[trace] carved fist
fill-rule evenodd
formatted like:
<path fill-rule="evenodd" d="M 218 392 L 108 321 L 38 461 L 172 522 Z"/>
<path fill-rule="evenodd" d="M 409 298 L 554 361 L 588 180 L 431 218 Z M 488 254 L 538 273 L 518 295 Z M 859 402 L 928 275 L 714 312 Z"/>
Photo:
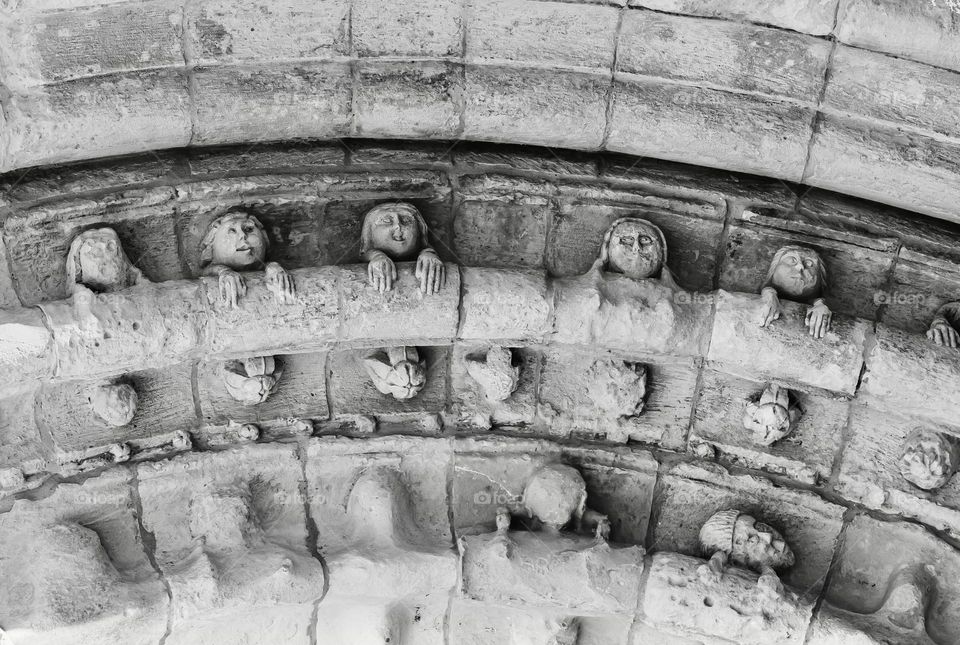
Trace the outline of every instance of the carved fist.
<path fill-rule="evenodd" d="M 762 290 L 763 306 L 761 314 L 761 319 L 760 326 L 765 327 L 769 325 L 774 321 L 779 319 L 782 315 L 783 311 L 779 298 L 775 289 L 769 287 Z"/>
<path fill-rule="evenodd" d="M 822 338 L 831 327 L 832 313 L 828 306 L 821 300 L 818 299 L 815 304 L 808 309 L 805 320 L 810 335 L 818 339 Z"/>
<path fill-rule="evenodd" d="M 370 285 L 374 287 L 381 293 L 392 290 L 394 281 L 397 281 L 397 270 L 392 260 L 384 252 L 372 251 L 372 257 L 368 264 L 368 281 Z"/>
<path fill-rule="evenodd" d="M 238 303 L 240 298 L 246 295 L 246 287 L 245 282 L 241 276 L 235 271 L 228 269 L 224 269 L 219 272 L 219 291 L 220 301 L 227 304 L 234 309 L 238 307 Z"/>
<path fill-rule="evenodd" d="M 926 334 L 928 338 L 938 345 L 953 348 L 960 346 L 960 336 L 954 328 L 950 325 L 948 321 L 942 318 L 939 318 L 934 320 Z"/>
<path fill-rule="evenodd" d="M 274 295 L 278 304 L 294 304 L 296 301 L 296 292 L 295 285 L 292 278 L 288 272 L 276 262 L 271 262 L 266 264 L 265 273 L 268 288 Z"/>
<path fill-rule="evenodd" d="M 427 295 L 431 295 L 439 292 L 445 282 L 445 268 L 442 262 L 435 252 L 429 249 L 426 249 L 419 254 L 415 272 L 415 276 L 420 280 L 420 291 Z"/>

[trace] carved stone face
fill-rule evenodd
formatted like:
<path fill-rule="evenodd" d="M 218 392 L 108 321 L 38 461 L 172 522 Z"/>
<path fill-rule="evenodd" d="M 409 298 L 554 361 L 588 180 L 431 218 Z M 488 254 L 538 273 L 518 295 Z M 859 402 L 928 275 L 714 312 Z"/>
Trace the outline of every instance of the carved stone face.
<path fill-rule="evenodd" d="M 570 522 L 573 517 L 583 512 L 586 498 L 586 488 L 584 480 L 578 471 L 570 466 L 555 464 L 543 468 L 533 475 L 525 488 L 523 495 L 523 502 L 528 511 L 548 528 L 558 530 Z"/>
<path fill-rule="evenodd" d="M 419 242 L 419 229 L 417 221 L 413 214 L 402 208 L 385 208 L 368 214 L 372 219 L 369 230 L 372 248 L 382 251 L 394 259 L 403 259 L 411 256 L 418 250 Z"/>
<path fill-rule="evenodd" d="M 83 232 L 72 241 L 68 264 L 72 262 L 74 266 L 68 267 L 72 274 L 72 279 L 96 291 L 109 291 L 130 287 L 132 267 L 124 252 L 120 241 L 115 231 L 109 228 L 102 228 Z"/>
<path fill-rule="evenodd" d="M 236 213 L 227 216 L 221 221 L 213 236 L 211 247 L 212 264 L 222 265 L 237 270 L 249 268 L 263 264 L 266 256 L 266 249 L 267 245 L 263 232 L 252 217 L 244 213 Z"/>
<path fill-rule="evenodd" d="M 634 279 L 645 279 L 657 276 L 663 267 L 664 251 L 659 233 L 652 227 L 643 222 L 630 220 L 619 223 L 613 230 L 608 243 L 608 271 L 620 273 Z"/>
<path fill-rule="evenodd" d="M 821 290 L 820 277 L 820 261 L 816 252 L 810 249 L 790 249 L 784 253 L 771 273 L 771 285 L 775 287 L 780 294 L 796 300 L 802 300 L 813 296 Z"/>
<path fill-rule="evenodd" d="M 793 565 L 794 555 L 780 533 L 775 529 L 761 522 L 757 522 L 751 515 L 741 514 L 736 520 L 734 527 L 731 555 L 731 561 L 758 570 L 765 566 L 773 568 Z"/>
<path fill-rule="evenodd" d="M 924 490 L 934 490 L 946 484 L 955 473 L 960 463 L 960 447 L 956 442 L 941 434 L 931 430 L 917 430 L 909 435 L 904 446 L 904 451 L 899 461 L 899 468 L 902 475 L 906 480 Z"/>
<path fill-rule="evenodd" d="M 128 384 L 110 384 L 98 387 L 91 395 L 90 402 L 95 413 L 106 423 L 117 428 L 129 424 L 135 415 L 138 403 L 138 397 L 134 388 Z"/>

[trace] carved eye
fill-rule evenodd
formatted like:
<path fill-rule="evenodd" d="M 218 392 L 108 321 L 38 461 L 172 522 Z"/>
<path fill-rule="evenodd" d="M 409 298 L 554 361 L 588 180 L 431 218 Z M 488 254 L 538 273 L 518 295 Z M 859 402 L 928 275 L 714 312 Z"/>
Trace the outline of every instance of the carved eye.
<path fill-rule="evenodd" d="M 648 236 L 641 236 L 640 239 L 640 243 L 645 246 L 652 244 L 653 240 Z"/>
<path fill-rule="evenodd" d="M 805 259 L 803 263 L 806 268 L 811 268 L 815 265 L 814 264 L 813 260 L 809 259 Z"/>
<path fill-rule="evenodd" d="M 633 246 L 634 242 L 634 238 L 630 236 L 620 236 L 619 241 L 621 245 L 628 246 Z"/>
<path fill-rule="evenodd" d="M 111 240 L 107 244 L 107 249 L 112 252 L 116 250 L 116 246 L 115 242 Z"/>
<path fill-rule="evenodd" d="M 244 233 L 249 233 L 253 232 L 254 228 L 255 227 L 251 224 L 244 224 L 243 229 Z"/>
<path fill-rule="evenodd" d="M 229 232 L 234 234 L 238 233 L 238 230 L 236 226 L 232 225 L 231 225 L 228 230 Z"/>
<path fill-rule="evenodd" d="M 798 263 L 798 259 L 794 256 L 792 256 L 788 255 L 783 258 L 783 262 L 788 265 L 790 266 L 794 266 Z"/>
<path fill-rule="evenodd" d="M 412 224 L 412 218 L 408 215 L 401 215 L 399 218 L 400 223 L 405 226 Z"/>
<path fill-rule="evenodd" d="M 392 216 L 388 215 L 384 215 L 379 218 L 377 223 L 380 225 L 391 225 L 393 220 Z"/>

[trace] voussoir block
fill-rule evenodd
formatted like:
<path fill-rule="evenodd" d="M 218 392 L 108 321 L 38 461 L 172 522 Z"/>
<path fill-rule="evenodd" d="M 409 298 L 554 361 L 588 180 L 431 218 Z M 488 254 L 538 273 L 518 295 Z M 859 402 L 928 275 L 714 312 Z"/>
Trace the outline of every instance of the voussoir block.
<path fill-rule="evenodd" d="M 493 340 L 539 340 L 550 331 L 550 315 L 551 305 L 544 271 L 515 271 L 465 267 L 460 270 L 463 280 L 459 338 L 470 340 L 488 339 Z"/>

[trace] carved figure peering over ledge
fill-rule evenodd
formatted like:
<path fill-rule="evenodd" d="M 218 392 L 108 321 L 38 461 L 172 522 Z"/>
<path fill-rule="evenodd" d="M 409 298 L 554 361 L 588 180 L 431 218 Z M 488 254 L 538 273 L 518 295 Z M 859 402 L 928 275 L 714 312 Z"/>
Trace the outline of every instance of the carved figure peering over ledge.
<path fill-rule="evenodd" d="M 77 235 L 71 242 L 66 261 L 66 267 L 68 278 L 68 293 L 75 294 L 79 285 L 100 293 L 107 293 L 120 290 L 143 283 L 149 282 L 143 275 L 130 261 L 123 249 L 117 233 L 113 229 L 104 227 L 85 231 Z"/>
<path fill-rule="evenodd" d="M 938 345 L 954 348 L 960 348 L 960 335 L 957 331 L 957 326 L 960 322 L 960 302 L 950 302 L 941 306 L 936 313 L 927 332 L 927 337 Z"/>
<path fill-rule="evenodd" d="M 605 233 L 596 267 L 603 271 L 622 274 L 635 280 L 655 279 L 672 288 L 678 288 L 676 283 L 667 265 L 667 246 L 665 237 L 659 227 L 644 219 L 637 217 L 624 217 L 613 222 Z"/>
<path fill-rule="evenodd" d="M 587 495 L 586 484 L 579 472 L 574 467 L 561 464 L 550 464 L 534 473 L 523 490 L 523 504 L 529 517 L 538 520 L 546 532 L 556 533 L 567 526 L 577 533 L 593 529 L 597 538 L 604 541 L 609 537 L 610 524 L 607 516 L 587 508 L 586 503 Z M 504 522 L 498 516 L 498 530 Z"/>
<path fill-rule="evenodd" d="M 774 256 L 761 292 L 764 302 L 761 326 L 766 327 L 782 316 L 783 311 L 780 301 L 781 297 L 810 305 L 806 314 L 805 323 L 811 336 L 818 339 L 822 338 L 831 327 L 832 313 L 825 301 L 828 285 L 826 268 L 817 252 L 809 248 L 797 246 L 786 246 L 779 249 Z"/>
<path fill-rule="evenodd" d="M 795 561 L 794 553 L 777 530 L 736 509 L 718 511 L 705 522 L 699 534 L 700 545 L 706 555 L 710 555 L 709 572 L 721 577 L 729 562 L 761 573 L 758 584 L 761 588 L 778 595 L 783 592 L 783 587 L 774 569 L 791 567 Z"/>
<path fill-rule="evenodd" d="M 903 477 L 912 484 L 924 490 L 932 491 L 944 486 L 956 472 L 960 463 L 960 443 L 954 438 L 929 429 L 916 429 L 906 439 L 903 451 L 898 463 L 899 469 Z"/>
<path fill-rule="evenodd" d="M 445 283 L 445 267 L 436 252 L 429 246 L 427 225 L 421 214 L 412 204 L 401 202 L 390 202 L 375 206 L 365 216 L 362 225 L 360 255 L 362 259 L 368 262 L 368 282 L 381 293 L 392 290 L 393 284 L 397 279 L 397 272 L 393 261 L 410 259 L 417 253 L 415 276 L 420 280 L 420 291 L 428 295 L 438 293 Z"/>
<path fill-rule="evenodd" d="M 755 441 L 760 444 L 769 446 L 791 433 L 803 412 L 799 405 L 792 398 L 790 390 L 775 384 L 769 384 L 763 391 L 758 401 L 749 401 L 746 405 L 742 421 L 744 428 L 753 432 Z"/>
<path fill-rule="evenodd" d="M 406 400 L 414 397 L 424 388 L 426 381 L 426 361 L 421 361 L 416 347 L 392 347 L 380 350 L 366 357 L 363 362 L 364 366 L 374 385 L 381 393 L 390 395 L 399 400 Z"/>
<path fill-rule="evenodd" d="M 265 262 L 269 241 L 262 225 L 256 217 L 239 208 L 234 208 L 214 220 L 209 227 L 200 245 L 200 267 L 204 275 L 214 275 L 218 277 L 220 300 L 236 308 L 240 299 L 246 294 L 246 285 L 239 271 L 249 271 L 264 268 L 268 286 L 279 304 L 291 304 L 296 299 L 295 287 L 292 277 L 276 262 Z"/>

